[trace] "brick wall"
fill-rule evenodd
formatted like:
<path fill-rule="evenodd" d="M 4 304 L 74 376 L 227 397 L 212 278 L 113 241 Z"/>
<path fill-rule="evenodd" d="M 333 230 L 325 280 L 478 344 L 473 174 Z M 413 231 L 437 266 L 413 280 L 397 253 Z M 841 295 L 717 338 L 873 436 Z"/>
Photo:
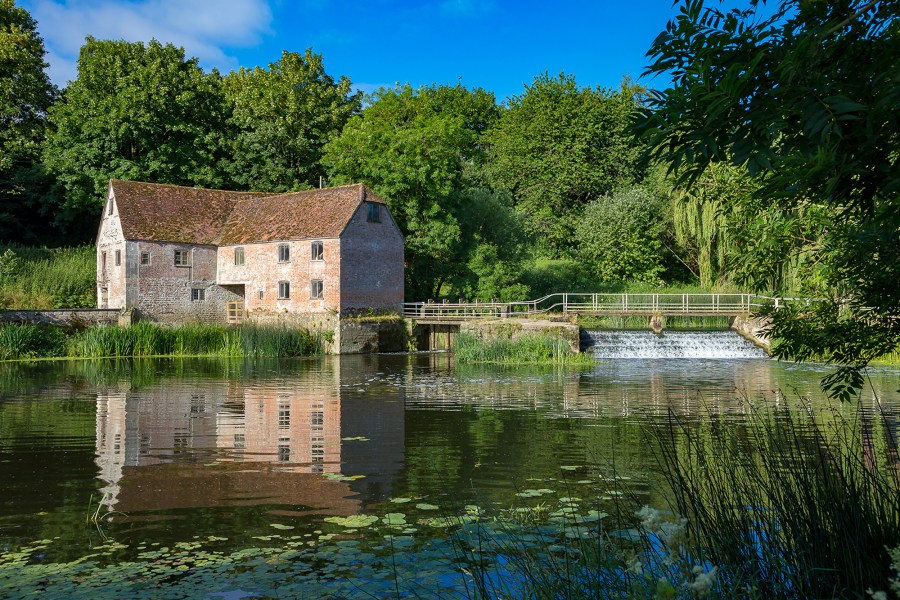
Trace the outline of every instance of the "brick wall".
<path fill-rule="evenodd" d="M 280 242 L 266 242 L 220 247 L 218 251 L 218 283 L 235 290 L 243 289 L 246 313 L 261 321 L 271 321 L 289 313 L 308 315 L 318 313 L 337 313 L 340 308 L 340 249 L 341 241 L 337 239 L 319 238 Z M 311 299 L 311 284 L 312 280 L 321 280 L 323 284 L 323 299 Z M 323 260 L 312 260 L 311 248 L 313 242 L 321 242 L 324 248 Z M 290 283 L 290 298 L 279 298 L 279 284 L 282 280 Z M 285 243 L 289 249 L 289 261 L 280 262 L 278 246 Z M 235 248 L 243 248 L 245 263 L 241 266 L 235 265 Z"/>
<path fill-rule="evenodd" d="M 348 313 L 369 308 L 401 312 L 404 298 L 404 242 L 401 232 L 385 207 L 381 207 L 381 223 L 367 222 L 367 204 L 362 203 L 341 236 L 341 313 Z"/>

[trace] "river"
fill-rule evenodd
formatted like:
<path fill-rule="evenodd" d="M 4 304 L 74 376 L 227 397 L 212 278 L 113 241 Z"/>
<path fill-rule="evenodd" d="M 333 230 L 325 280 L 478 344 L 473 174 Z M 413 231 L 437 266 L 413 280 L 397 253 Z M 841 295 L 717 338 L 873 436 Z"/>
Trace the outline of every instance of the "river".
<path fill-rule="evenodd" d="M 639 505 L 666 507 L 666 490 L 656 466 L 648 433 L 676 422 L 687 432 L 712 420 L 730 427 L 743 427 L 749 410 L 840 415 L 864 425 L 883 416 L 894 436 L 900 435 L 900 370 L 875 368 L 859 403 L 841 405 L 824 399 L 818 385 L 828 368 L 763 359 L 605 359 L 588 371 L 537 368 L 459 367 L 449 353 L 326 357 L 277 361 L 190 359 L 122 361 L 53 361 L 0 366 L 0 597 L 42 589 L 62 595 L 166 596 L 159 590 L 199 597 L 241 597 L 250 593 L 298 595 L 324 590 L 393 590 L 398 578 L 411 589 L 460 591 L 461 582 L 452 569 L 452 549 L 429 545 L 446 537 L 435 518 L 511 510 L 591 498 L 592 508 L 625 495 Z M 391 555 L 392 583 L 372 563 Z M 149 565 L 165 566 L 155 580 Z"/>

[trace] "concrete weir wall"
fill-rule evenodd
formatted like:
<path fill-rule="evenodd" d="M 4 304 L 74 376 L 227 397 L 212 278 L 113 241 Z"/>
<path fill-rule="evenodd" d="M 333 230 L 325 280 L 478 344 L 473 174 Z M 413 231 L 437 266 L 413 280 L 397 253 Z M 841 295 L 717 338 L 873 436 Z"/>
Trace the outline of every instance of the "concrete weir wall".
<path fill-rule="evenodd" d="M 771 344 L 767 332 L 770 321 L 766 318 L 743 316 L 738 315 L 731 319 L 730 328 L 735 331 L 767 352 L 771 355 Z"/>

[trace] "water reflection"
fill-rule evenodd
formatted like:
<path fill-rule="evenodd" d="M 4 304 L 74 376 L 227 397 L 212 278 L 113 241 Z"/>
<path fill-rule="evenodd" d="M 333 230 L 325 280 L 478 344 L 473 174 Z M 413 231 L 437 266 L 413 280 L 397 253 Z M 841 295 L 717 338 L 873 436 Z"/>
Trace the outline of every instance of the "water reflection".
<path fill-rule="evenodd" d="M 96 393 L 96 455 L 103 505 L 109 510 L 131 513 L 192 508 L 264 504 L 292 506 L 300 513 L 348 514 L 359 510 L 359 493 L 388 491 L 403 464 L 404 424 L 404 389 L 393 387 L 379 391 L 376 400 L 358 393 L 361 374 L 357 360 L 352 367 L 335 360 L 276 379 L 193 379 L 167 380 L 141 387 L 119 385 Z"/>

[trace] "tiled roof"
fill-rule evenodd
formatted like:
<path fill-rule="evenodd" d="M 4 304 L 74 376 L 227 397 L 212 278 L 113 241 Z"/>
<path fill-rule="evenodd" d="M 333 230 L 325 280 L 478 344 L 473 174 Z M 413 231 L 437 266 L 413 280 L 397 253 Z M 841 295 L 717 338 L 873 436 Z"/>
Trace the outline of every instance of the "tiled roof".
<path fill-rule="evenodd" d="M 317 237 L 338 237 L 362 201 L 384 203 L 381 199 L 362 184 L 358 184 L 283 194 L 234 192 L 161 184 L 113 180 L 111 184 L 116 201 L 125 239 L 162 241 L 218 245 Z"/>

